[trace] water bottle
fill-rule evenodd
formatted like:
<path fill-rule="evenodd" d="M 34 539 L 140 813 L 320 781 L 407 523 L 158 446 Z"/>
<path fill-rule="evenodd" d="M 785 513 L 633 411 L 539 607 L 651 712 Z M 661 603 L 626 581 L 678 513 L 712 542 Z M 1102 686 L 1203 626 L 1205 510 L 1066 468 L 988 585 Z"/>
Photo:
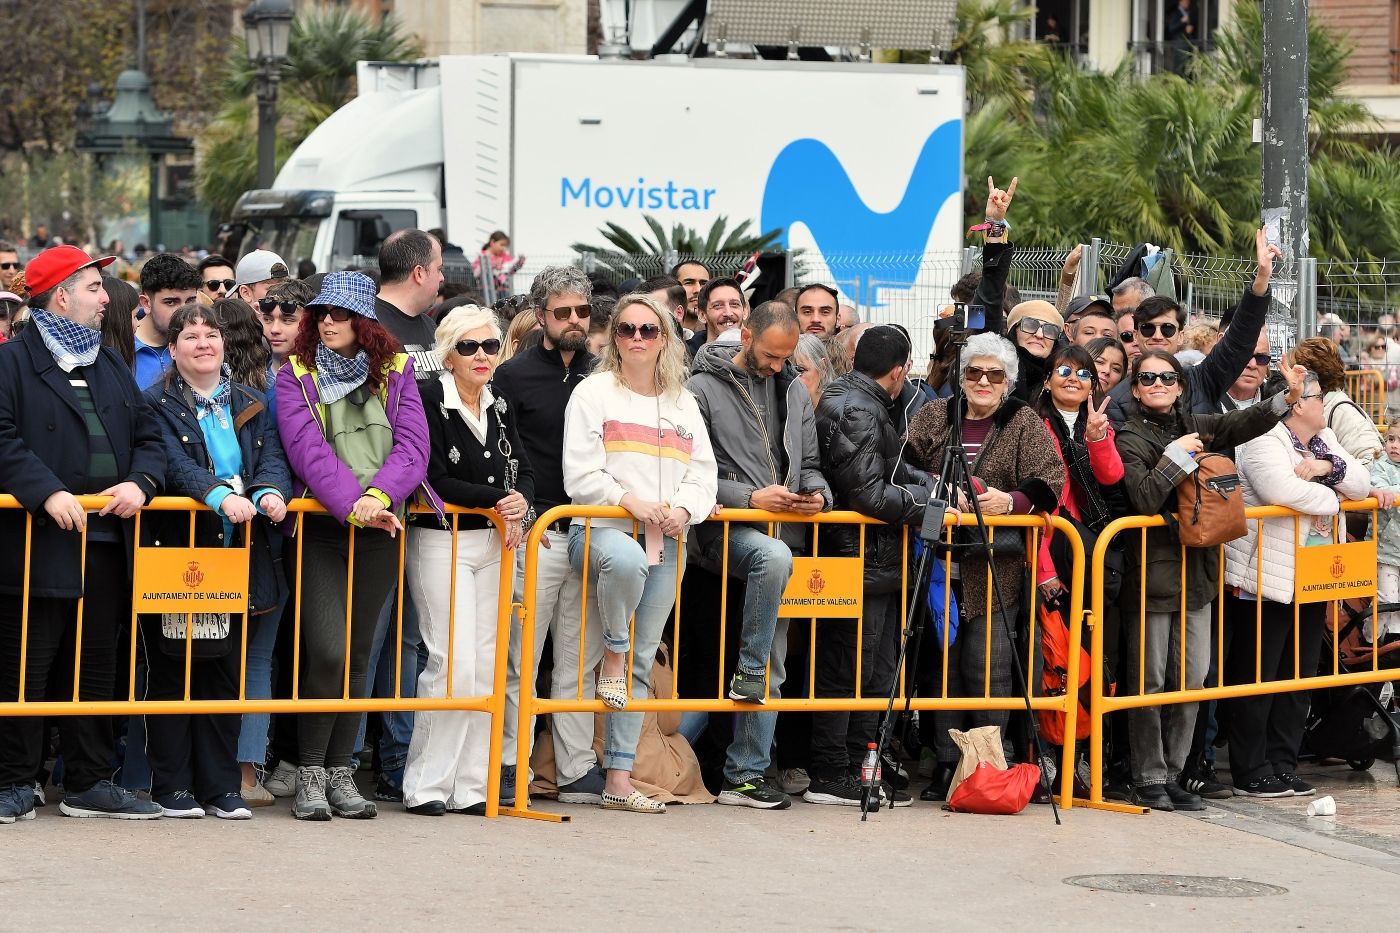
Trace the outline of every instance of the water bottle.
<path fill-rule="evenodd" d="M 873 742 L 867 744 L 867 751 L 860 769 L 860 781 L 864 794 L 865 799 L 874 803 L 873 809 L 878 806 L 881 792 L 882 768 L 877 752 L 877 746 Z"/>

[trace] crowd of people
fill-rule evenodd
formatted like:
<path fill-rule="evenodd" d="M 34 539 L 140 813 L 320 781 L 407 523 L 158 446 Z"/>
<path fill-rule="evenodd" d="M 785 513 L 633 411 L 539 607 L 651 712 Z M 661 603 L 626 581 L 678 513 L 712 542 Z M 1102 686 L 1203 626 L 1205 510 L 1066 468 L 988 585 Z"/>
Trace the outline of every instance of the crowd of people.
<path fill-rule="evenodd" d="M 571 803 L 654 815 L 678 798 L 773 810 L 806 803 L 861 806 L 860 764 L 881 723 L 875 712 L 774 713 L 766 701 L 790 694 L 823 697 L 885 696 L 895 683 L 910 582 L 908 535 L 932 496 L 968 511 L 971 498 L 945 485 L 950 448 L 964 458 L 983 515 L 1063 515 L 1088 539 L 1124 514 L 1171 515 L 1177 487 L 1212 453 L 1234 458 L 1249 505 L 1285 505 L 1309 516 L 1312 537 L 1329 541 L 1343 501 L 1377 497 L 1380 553 L 1400 564 L 1400 529 L 1389 513 L 1400 490 L 1400 428 L 1383 435 L 1345 393 L 1344 348 L 1327 336 L 1308 337 L 1278 358 L 1265 328 L 1276 251 L 1259 232 L 1256 273 L 1227 321 L 1205 323 L 1137 277 L 1100 296 L 1070 298 L 1078 251 L 1069 255 L 1058 300 L 1022 300 L 1010 286 L 1009 190 L 989 185 L 982 268 L 953 286 L 953 302 L 985 307 L 984 327 L 941 321 L 927 372 L 915 374 L 913 340 L 902 326 L 864 321 L 828 284 L 799 285 L 752 305 L 743 282 L 690 260 L 616 298 L 574 266 L 546 267 L 526 293 L 483 306 L 441 296 L 443 243 L 428 231 L 400 230 L 383 241 L 376 269 L 295 277 L 280 256 L 259 248 L 236 260 L 157 254 L 143 262 L 134 294 L 106 273 L 113 262 L 68 245 L 45 248 L 21 270 L 28 324 L 0 345 L 0 487 L 25 509 L 0 510 L 6 540 L 28 542 L 27 561 L 0 566 L 0 699 L 64 699 L 113 700 L 203 698 L 443 697 L 491 693 L 501 605 L 523 600 L 526 535 L 556 505 L 621 507 L 628 518 L 557 519 L 539 533 L 532 664 L 517 622 L 508 651 L 502 798 L 521 780 Z M 31 818 L 56 786 L 69 817 L 241 819 L 286 797 L 297 820 L 369 819 L 389 800 L 420 816 L 485 813 L 491 721 L 486 714 L 437 710 L 389 713 L 0 717 L 0 824 Z M 1324 633 L 1323 604 L 1293 607 L 1294 523 L 1270 518 L 1224 549 L 1183 547 L 1173 520 L 1122 551 L 1106 628 L 1119 694 L 1280 678 L 1316 670 Z M 1161 810 L 1202 808 L 1201 797 L 1309 795 L 1297 771 L 1307 692 L 1135 709 L 1112 729 L 1110 793 Z M 993 549 L 958 548 L 947 580 L 956 623 L 920 643 L 913 680 L 922 696 L 1015 697 L 1015 656 L 1032 657 L 1023 616 L 1033 601 L 1059 606 L 1076 583 L 1063 541 L 1048 533 L 1034 554 L 1002 530 Z M 248 603 L 243 613 L 141 614 L 131 631 L 130 560 L 133 546 L 249 547 Z M 998 725 L 1008 760 L 1035 760 L 1020 716 L 987 710 L 926 715 L 900 739 L 907 763 L 888 761 L 878 798 L 909 806 L 909 770 L 920 760 L 931 780 L 920 799 L 943 800 L 959 757 L 949 730 Z M 863 558 L 862 618 L 791 627 L 779 610 L 798 556 Z M 553 713 L 528 762 L 516 758 L 521 672 L 543 668 L 542 693 L 601 700 L 608 713 Z M 715 670 L 739 714 L 686 714 L 662 725 L 630 708 L 675 661 L 681 696 L 715 696 Z M 884 524 L 824 526 L 816 549 L 811 523 L 707 523 L 723 507 L 805 516 L 850 509 Z M 157 494 L 196 498 L 207 511 L 146 515 L 137 538 L 133 516 Z M 1213 768 L 1217 732 L 1230 743 L 1229 784 Z M 1382 600 L 1400 599 L 1400 567 L 1381 571 Z M 1368 638 L 1400 639 L 1400 624 L 1380 614 Z M 511 267 L 507 241 L 492 240 L 492 275 Z M 289 513 L 298 497 L 314 497 L 325 513 Z M 101 510 L 84 510 L 80 495 L 109 496 Z M 355 778 L 373 760 L 373 789 Z"/>

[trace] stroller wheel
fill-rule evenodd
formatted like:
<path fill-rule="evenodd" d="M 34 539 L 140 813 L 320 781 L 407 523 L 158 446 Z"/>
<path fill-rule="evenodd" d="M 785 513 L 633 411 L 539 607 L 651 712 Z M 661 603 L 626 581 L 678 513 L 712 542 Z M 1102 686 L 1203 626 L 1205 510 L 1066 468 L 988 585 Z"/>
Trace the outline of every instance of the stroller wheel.
<path fill-rule="evenodd" d="M 1363 759 L 1348 759 L 1347 763 L 1350 768 L 1355 771 L 1362 772 L 1369 771 L 1375 762 L 1375 757 Z"/>

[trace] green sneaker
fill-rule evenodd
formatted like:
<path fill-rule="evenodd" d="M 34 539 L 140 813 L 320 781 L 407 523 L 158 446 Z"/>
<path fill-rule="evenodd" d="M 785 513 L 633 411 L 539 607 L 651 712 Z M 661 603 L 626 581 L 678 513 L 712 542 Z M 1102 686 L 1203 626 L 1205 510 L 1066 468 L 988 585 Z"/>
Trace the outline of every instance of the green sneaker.
<path fill-rule="evenodd" d="M 717 799 L 717 803 L 732 806 L 740 806 L 761 809 L 787 809 L 792 803 L 788 795 L 772 785 L 766 778 L 760 777 L 752 781 L 736 784 L 726 780 L 722 791 Z"/>
<path fill-rule="evenodd" d="M 737 701 L 753 703 L 761 705 L 765 703 L 765 687 L 766 677 L 764 673 L 753 674 L 740 670 L 735 670 L 729 691 L 729 699 Z"/>

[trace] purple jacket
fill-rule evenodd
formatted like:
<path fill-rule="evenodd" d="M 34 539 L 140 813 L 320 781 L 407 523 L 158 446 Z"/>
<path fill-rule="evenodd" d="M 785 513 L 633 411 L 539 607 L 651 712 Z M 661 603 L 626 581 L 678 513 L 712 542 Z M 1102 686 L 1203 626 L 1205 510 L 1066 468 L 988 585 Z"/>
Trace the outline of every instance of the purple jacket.
<path fill-rule="evenodd" d="M 279 431 L 295 480 L 293 493 L 299 497 L 309 491 L 332 516 L 344 524 L 364 490 L 352 471 L 338 457 L 324 433 L 324 410 L 313 373 L 293 357 L 278 373 L 275 387 Z M 403 506 L 421 486 L 428 502 L 441 512 L 440 501 L 425 482 L 430 444 L 427 424 L 412 369 L 412 361 L 406 354 L 397 354 L 386 377 L 385 407 L 393 435 L 393 448 L 371 485 L 389 497 L 395 510 Z"/>

